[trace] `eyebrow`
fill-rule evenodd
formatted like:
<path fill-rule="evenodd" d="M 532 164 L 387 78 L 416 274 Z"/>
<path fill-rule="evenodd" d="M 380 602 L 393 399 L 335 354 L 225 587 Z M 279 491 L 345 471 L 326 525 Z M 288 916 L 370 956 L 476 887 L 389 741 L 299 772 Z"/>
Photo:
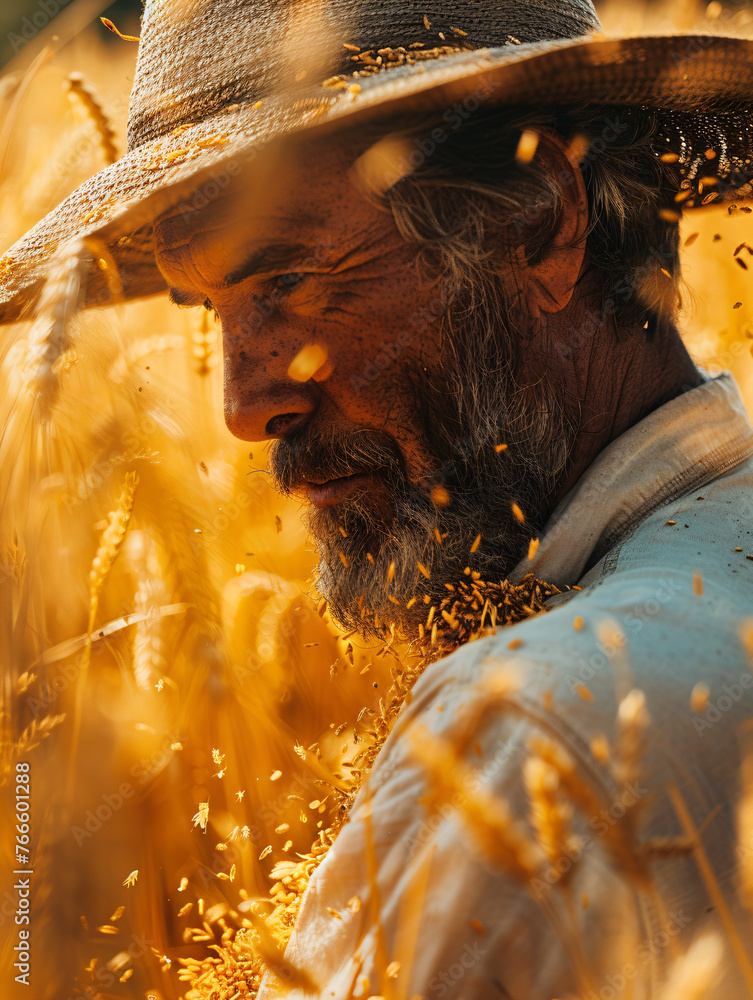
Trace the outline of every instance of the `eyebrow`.
<path fill-rule="evenodd" d="M 254 250 L 239 267 L 227 275 L 218 286 L 222 290 L 235 286 L 253 275 L 277 271 L 317 262 L 317 252 L 305 244 L 271 244 Z M 179 306 L 193 306 L 201 303 L 203 297 L 195 292 L 171 286 L 168 290 L 169 302 Z"/>
<path fill-rule="evenodd" d="M 316 255 L 308 245 L 299 244 L 271 244 L 253 251 L 238 268 L 227 275 L 219 285 L 222 290 L 236 285 L 250 277 L 258 274 L 298 266 L 308 261 L 313 265 Z"/>

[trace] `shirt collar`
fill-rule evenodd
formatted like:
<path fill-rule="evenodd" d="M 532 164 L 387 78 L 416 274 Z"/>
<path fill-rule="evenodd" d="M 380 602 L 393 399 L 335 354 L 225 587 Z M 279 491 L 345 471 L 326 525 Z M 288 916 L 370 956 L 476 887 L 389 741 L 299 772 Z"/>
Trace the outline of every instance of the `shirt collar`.
<path fill-rule="evenodd" d="M 737 383 L 727 370 L 713 379 L 701 372 L 706 381 L 658 408 L 607 446 L 558 505 L 545 525 L 534 559 L 523 558 L 510 575 L 512 582 L 518 582 L 531 571 L 539 578 L 559 586 L 575 584 L 588 566 L 596 562 L 656 509 L 715 478 L 753 454 L 753 433 Z"/>

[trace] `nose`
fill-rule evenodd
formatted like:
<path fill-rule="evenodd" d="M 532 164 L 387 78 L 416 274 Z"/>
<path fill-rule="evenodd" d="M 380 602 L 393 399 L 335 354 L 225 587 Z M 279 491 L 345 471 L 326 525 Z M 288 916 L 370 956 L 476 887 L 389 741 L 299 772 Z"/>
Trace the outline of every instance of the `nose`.
<path fill-rule="evenodd" d="M 222 340 L 224 364 L 224 412 L 226 425 L 233 435 L 243 440 L 257 442 L 282 438 L 302 430 L 311 419 L 319 407 L 322 393 L 318 383 L 310 378 L 306 381 L 298 381 L 290 375 L 291 363 L 300 349 L 299 336 L 268 316 L 265 323 L 259 323 L 253 313 L 251 327 L 247 314 L 232 312 L 230 316 L 222 316 Z"/>
<path fill-rule="evenodd" d="M 243 440 L 256 442 L 281 438 L 302 430 L 312 417 L 319 405 L 320 391 L 316 383 L 310 382 L 301 384 L 291 380 L 281 379 L 259 383 L 255 380 L 249 385 L 246 379 L 239 386 L 230 373 L 226 371 L 224 411 L 226 425 L 233 435 Z"/>

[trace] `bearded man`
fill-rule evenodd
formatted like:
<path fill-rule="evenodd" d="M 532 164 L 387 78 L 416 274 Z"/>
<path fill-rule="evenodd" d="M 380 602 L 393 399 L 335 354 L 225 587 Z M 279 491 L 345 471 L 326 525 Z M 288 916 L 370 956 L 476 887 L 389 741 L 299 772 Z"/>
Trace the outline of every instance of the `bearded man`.
<path fill-rule="evenodd" d="M 321 5 L 147 0 L 125 157 L 79 189 L 0 261 L 3 321 L 15 319 L 58 248 L 75 235 L 94 260 L 84 290 L 87 305 L 168 290 L 176 305 L 211 308 L 223 325 L 227 426 L 243 440 L 270 441 L 270 473 L 281 492 L 300 497 L 320 554 L 318 586 L 342 626 L 414 640 L 426 655 L 461 647 L 425 668 L 330 851 L 310 881 L 286 955 L 261 985 L 265 998 L 290 989 L 330 996 L 513 997 L 654 995 L 679 955 L 697 987 L 739 997 L 752 974 L 743 942 L 752 929 L 738 894 L 738 810 L 743 759 L 737 733 L 753 706 L 747 645 L 753 604 L 753 434 L 731 375 L 712 378 L 693 365 L 677 330 L 680 212 L 751 195 L 753 48 L 744 40 L 708 36 L 605 40 L 590 0 L 519 4 L 342 0 Z"/>

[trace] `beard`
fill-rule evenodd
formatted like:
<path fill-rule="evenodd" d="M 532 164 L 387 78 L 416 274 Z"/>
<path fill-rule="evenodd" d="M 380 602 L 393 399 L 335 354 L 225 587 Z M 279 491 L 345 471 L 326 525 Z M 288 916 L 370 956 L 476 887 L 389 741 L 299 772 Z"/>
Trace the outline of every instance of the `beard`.
<path fill-rule="evenodd" d="M 427 472 L 417 483 L 409 480 L 404 459 L 394 438 L 375 430 L 322 431 L 310 424 L 298 434 L 274 443 L 270 451 L 269 467 L 274 487 L 288 496 L 302 493 L 302 484 L 364 473 L 379 475 L 387 502 L 365 490 L 327 508 L 309 507 L 303 518 L 320 554 L 316 584 L 336 622 L 345 629 L 383 637 L 395 627 L 403 637 L 414 638 L 431 605 L 439 605 L 450 589 L 477 572 L 484 581 L 502 582 L 527 551 L 530 539 L 537 537 L 548 515 L 550 499 L 571 450 L 576 424 L 562 389 L 544 379 L 522 386 L 515 377 L 512 344 L 525 342 L 496 312 L 493 324 L 486 309 L 470 308 L 457 298 L 441 319 L 450 357 L 432 369 L 403 367 L 389 393 L 408 409 L 424 443 Z M 513 512 L 514 503 L 524 515 L 522 523 Z M 498 453 L 494 445 L 508 445 Z"/>

